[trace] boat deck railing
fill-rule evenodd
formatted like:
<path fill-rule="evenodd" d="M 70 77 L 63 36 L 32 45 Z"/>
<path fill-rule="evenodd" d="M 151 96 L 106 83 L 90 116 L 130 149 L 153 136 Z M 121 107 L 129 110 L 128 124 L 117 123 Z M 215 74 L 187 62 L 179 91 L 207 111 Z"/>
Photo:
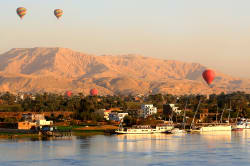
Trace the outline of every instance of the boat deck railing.
<path fill-rule="evenodd" d="M 206 126 L 222 126 L 235 125 L 235 123 L 197 123 L 193 125 L 196 126 L 203 127 Z"/>

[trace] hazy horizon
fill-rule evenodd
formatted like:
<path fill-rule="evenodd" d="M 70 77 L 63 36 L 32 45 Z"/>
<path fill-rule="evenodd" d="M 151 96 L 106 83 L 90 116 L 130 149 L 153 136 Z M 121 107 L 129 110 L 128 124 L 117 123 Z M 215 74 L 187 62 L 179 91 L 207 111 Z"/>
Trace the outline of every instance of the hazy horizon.
<path fill-rule="evenodd" d="M 250 78 L 250 55 L 249 57 L 250 49 L 248 45 L 250 40 L 250 1 L 244 0 L 241 1 L 227 0 L 216 1 L 184 0 L 175 1 L 165 0 L 152 1 L 148 0 L 132 0 L 122 1 L 112 0 L 108 1 L 104 0 L 94 0 L 90 1 L 84 0 L 55 0 L 52 2 L 49 0 L 38 0 L 34 2 L 33 0 L 14 0 L 10 1 L 1 1 L 2 11 L 5 14 L 0 15 L 1 23 L 1 31 L 2 41 L 0 47 L 0 55 L 10 49 L 15 48 L 50 47 L 63 47 L 86 53 L 98 55 L 109 54 L 115 55 L 120 54 L 137 54 L 145 56 L 189 62 L 197 62 L 230 75 L 241 77 Z M 27 14 L 21 22 L 16 13 L 16 8 L 21 6 L 28 9 Z M 64 14 L 61 20 L 57 20 L 53 14 L 54 8 L 59 8 L 63 10 Z"/>

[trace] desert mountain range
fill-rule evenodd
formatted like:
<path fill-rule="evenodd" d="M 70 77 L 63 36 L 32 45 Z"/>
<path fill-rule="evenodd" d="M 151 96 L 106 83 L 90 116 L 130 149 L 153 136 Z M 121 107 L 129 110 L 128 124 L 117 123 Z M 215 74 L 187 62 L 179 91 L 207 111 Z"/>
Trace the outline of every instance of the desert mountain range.
<path fill-rule="evenodd" d="M 106 55 L 98 56 L 90 55 L 63 48 L 25 48 L 19 49 L 15 48 L 5 53 L 0 55 L 0 91 L 9 91 L 14 93 L 23 92 L 46 92 L 63 93 L 69 89 L 74 93 L 80 93 L 89 94 L 90 88 L 98 88 L 100 95 L 113 94 L 130 94 L 167 93 L 180 95 L 181 94 L 196 94 L 219 93 L 223 92 L 228 93 L 235 91 L 244 91 L 250 94 L 250 80 L 231 77 L 216 70 L 216 78 L 210 88 L 203 80 L 201 74 L 207 68 L 197 63 L 187 63 L 178 61 L 158 59 L 154 58 L 135 55 L 122 55 L 116 56 Z"/>

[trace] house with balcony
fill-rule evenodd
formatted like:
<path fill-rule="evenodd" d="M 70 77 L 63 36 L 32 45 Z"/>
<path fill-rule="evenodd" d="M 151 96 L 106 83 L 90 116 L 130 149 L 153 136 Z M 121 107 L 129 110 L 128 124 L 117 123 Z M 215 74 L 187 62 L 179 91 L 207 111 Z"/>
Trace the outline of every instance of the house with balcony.
<path fill-rule="evenodd" d="M 140 110 L 141 117 L 146 118 L 149 116 L 150 116 L 157 113 L 157 108 L 152 105 L 154 104 L 142 104 L 141 107 L 141 112 Z"/>

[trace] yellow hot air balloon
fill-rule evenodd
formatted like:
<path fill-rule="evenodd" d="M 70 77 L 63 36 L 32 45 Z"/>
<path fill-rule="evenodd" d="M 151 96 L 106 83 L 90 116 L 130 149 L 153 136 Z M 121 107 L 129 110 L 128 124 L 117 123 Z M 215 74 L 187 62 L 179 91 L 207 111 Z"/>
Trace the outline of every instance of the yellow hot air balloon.
<path fill-rule="evenodd" d="M 55 9 L 54 12 L 54 14 L 57 18 L 58 20 L 63 14 L 63 10 L 59 9 Z"/>
<path fill-rule="evenodd" d="M 19 9 L 18 7 L 16 11 L 17 13 L 21 19 L 26 15 L 27 11 L 27 9 L 23 7 L 19 7 Z"/>

